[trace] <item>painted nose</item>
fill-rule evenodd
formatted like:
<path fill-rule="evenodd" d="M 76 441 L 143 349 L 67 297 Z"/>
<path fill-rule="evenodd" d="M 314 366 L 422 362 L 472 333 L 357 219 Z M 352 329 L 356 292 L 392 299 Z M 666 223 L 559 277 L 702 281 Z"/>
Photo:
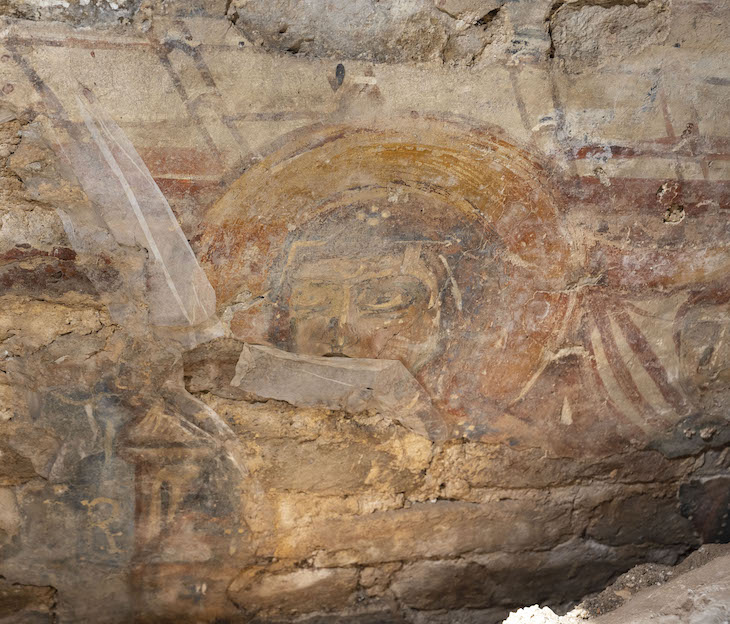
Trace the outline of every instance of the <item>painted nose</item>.
<path fill-rule="evenodd" d="M 343 348 L 351 341 L 352 335 L 351 319 L 350 315 L 351 311 L 351 295 L 349 287 L 345 287 L 342 292 L 339 304 L 334 311 L 329 323 L 329 328 L 332 336 L 331 345 L 333 353 L 342 353 Z"/>

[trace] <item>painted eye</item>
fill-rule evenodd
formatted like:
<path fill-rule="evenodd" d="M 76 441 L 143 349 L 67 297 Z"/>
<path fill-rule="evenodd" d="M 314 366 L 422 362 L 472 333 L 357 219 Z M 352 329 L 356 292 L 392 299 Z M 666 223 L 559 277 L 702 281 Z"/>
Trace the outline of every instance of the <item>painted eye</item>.
<path fill-rule="evenodd" d="M 310 283 L 298 284 L 293 287 L 292 293 L 290 299 L 290 306 L 295 310 L 299 310 L 318 311 L 327 309 L 331 305 L 333 290 L 332 285 L 324 283 Z"/>
<path fill-rule="evenodd" d="M 392 309 L 397 308 L 403 305 L 405 300 L 403 293 L 397 292 L 391 292 L 378 295 L 373 302 L 364 304 L 371 309 Z"/>
<path fill-rule="evenodd" d="M 357 308 L 367 314 L 391 313 L 402 312 L 416 305 L 420 305 L 422 301 L 427 302 L 427 289 L 419 280 L 406 276 L 395 276 L 397 277 L 379 278 L 369 280 L 361 284 L 356 299 Z"/>

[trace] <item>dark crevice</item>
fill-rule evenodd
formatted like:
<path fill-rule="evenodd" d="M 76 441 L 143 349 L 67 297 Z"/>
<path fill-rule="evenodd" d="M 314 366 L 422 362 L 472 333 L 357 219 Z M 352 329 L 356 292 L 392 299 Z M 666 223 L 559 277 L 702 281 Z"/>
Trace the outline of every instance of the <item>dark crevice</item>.
<path fill-rule="evenodd" d="M 624 7 L 633 6 L 644 7 L 655 1 L 653 0 L 577 0 L 573 2 L 566 0 L 558 0 L 551 8 L 549 17 L 552 17 L 557 10 L 564 6 L 568 9 L 573 10 L 578 10 L 589 7 L 610 8 L 623 6 Z"/>
<path fill-rule="evenodd" d="M 565 4 L 565 0 L 558 0 L 551 8 L 546 19 L 547 28 L 549 41 L 548 58 L 553 60 L 555 57 L 555 47 L 553 33 L 553 19 L 558 10 Z"/>
<path fill-rule="evenodd" d="M 491 24 L 498 15 L 502 7 L 498 7 L 490 11 L 475 22 L 475 26 L 479 26 L 485 29 Z"/>
<path fill-rule="evenodd" d="M 480 27 L 486 29 L 494 20 L 498 15 L 502 8 L 502 5 L 491 10 L 471 24 L 471 26 Z M 436 6 L 437 10 L 451 19 L 458 21 L 462 20 L 458 16 L 451 13 L 442 7 Z"/>
<path fill-rule="evenodd" d="M 296 41 L 284 50 L 286 52 L 295 55 L 300 53 L 301 47 L 303 43 L 310 42 L 314 40 L 313 38 L 303 38 Z"/>

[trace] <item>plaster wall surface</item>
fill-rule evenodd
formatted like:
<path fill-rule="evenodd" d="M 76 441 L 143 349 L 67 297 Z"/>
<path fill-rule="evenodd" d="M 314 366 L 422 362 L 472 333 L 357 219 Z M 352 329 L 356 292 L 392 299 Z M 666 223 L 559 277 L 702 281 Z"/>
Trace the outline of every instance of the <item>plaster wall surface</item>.
<path fill-rule="evenodd" d="M 730 120 L 728 116 L 730 4 L 695 0 L 487 0 L 143 2 L 0 0 L 0 577 L 0 622 L 498 622 L 515 606 L 574 602 L 640 562 L 672 564 L 703 542 L 728 542 L 730 405 Z"/>

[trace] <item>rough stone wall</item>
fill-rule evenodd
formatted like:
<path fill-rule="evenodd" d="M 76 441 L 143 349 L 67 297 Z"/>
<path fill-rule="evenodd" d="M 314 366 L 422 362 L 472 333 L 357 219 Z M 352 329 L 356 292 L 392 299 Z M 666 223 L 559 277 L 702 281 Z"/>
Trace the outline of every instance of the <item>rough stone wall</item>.
<path fill-rule="evenodd" d="M 639 562 L 671 564 L 702 542 L 729 541 L 730 294 L 730 119 L 727 112 L 730 5 L 696 0 L 375 0 L 298 2 L 265 0 L 139 2 L 0 0 L 0 573 L 0 622 L 497 622 L 511 607 L 576 601 Z"/>

